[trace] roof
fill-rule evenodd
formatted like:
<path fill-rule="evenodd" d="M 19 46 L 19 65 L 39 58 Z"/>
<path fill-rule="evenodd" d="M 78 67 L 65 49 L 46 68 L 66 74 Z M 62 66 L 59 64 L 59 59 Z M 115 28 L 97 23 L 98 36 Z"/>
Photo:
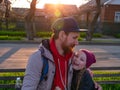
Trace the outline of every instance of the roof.
<path fill-rule="evenodd" d="M 108 1 L 104 3 L 104 5 L 108 4 L 119 5 L 120 5 L 120 0 L 108 0 Z"/>
<path fill-rule="evenodd" d="M 90 1 L 84 4 L 79 7 L 79 12 L 81 12 L 81 14 L 85 12 L 91 11 L 95 11 L 96 9 L 96 0 L 88 0 Z M 100 0 L 100 4 L 103 5 L 112 3 L 114 4 L 117 3 L 115 4 L 120 4 L 120 0 Z"/>
<path fill-rule="evenodd" d="M 101 5 L 102 5 L 106 2 L 110 0 L 101 0 Z"/>
<path fill-rule="evenodd" d="M 90 0 L 90 1 L 84 4 L 79 7 L 79 11 L 81 14 L 85 12 L 92 11 L 96 10 L 96 1 L 94 0 Z"/>

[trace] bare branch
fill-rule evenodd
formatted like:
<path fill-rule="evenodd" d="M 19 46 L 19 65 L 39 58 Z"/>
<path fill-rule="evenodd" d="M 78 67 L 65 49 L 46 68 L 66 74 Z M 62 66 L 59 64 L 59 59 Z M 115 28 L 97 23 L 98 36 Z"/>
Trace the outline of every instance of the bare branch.
<path fill-rule="evenodd" d="M 27 0 L 28 3 L 31 3 L 33 1 L 31 0 Z"/>

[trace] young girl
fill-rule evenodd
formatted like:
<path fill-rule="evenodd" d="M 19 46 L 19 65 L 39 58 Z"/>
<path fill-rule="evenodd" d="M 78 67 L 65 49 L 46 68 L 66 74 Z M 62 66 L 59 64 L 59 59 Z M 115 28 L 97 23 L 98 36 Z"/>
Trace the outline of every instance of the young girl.
<path fill-rule="evenodd" d="M 73 55 L 73 59 L 72 63 L 74 71 L 73 73 L 73 77 L 71 86 L 71 90 L 102 90 L 101 86 L 97 84 L 97 85 L 95 85 L 96 83 L 93 81 L 91 75 L 92 77 L 92 73 L 90 73 L 90 70 L 85 70 L 87 69 L 94 63 L 96 62 L 96 59 L 94 54 L 90 51 L 83 49 L 81 49 Z M 97 86 L 97 88 L 95 87 Z"/>

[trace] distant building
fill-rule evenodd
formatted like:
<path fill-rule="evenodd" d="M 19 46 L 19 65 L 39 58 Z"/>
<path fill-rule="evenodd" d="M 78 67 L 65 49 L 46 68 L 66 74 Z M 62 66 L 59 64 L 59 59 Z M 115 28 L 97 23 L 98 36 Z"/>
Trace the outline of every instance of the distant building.
<path fill-rule="evenodd" d="M 78 14 L 78 9 L 76 5 L 72 5 L 62 4 L 45 4 L 44 8 L 45 12 L 48 17 L 56 17 L 69 16 L 74 16 Z"/>
<path fill-rule="evenodd" d="M 107 0 L 109 1 L 105 2 L 101 10 L 101 22 L 116 22 L 114 23 L 118 22 L 117 23 L 119 22 L 120 24 L 120 0 Z"/>
<path fill-rule="evenodd" d="M 98 21 L 105 22 L 120 22 L 120 0 L 100 0 L 101 2 L 100 1 L 101 5 L 101 13 L 99 18 Z M 93 16 L 96 11 L 96 4 L 95 0 L 92 0 L 86 4 L 83 5 L 79 7 L 79 14 L 82 16 L 78 17 L 83 21 L 84 21 L 88 20 L 87 16 L 88 12 L 90 15 L 89 20 L 92 19 Z"/>
<path fill-rule="evenodd" d="M 45 4 L 44 8 L 42 9 L 38 9 L 38 7 L 35 11 L 35 13 L 34 18 L 36 27 L 35 27 L 37 31 L 49 31 L 51 24 L 53 21 L 55 19 L 59 17 L 70 16 L 74 16 L 78 15 L 78 9 L 76 5 L 72 5 L 60 4 L 55 5 L 57 4 Z M 13 11 L 16 16 L 25 16 L 29 13 L 29 9 L 27 8 L 13 8 Z"/>
<path fill-rule="evenodd" d="M 95 29 L 95 31 L 100 32 L 107 34 L 113 35 L 114 34 L 120 33 L 120 24 L 119 26 L 120 22 L 120 0 L 100 0 L 101 12 L 99 17 L 98 18 L 97 22 L 94 27 Z M 96 1 L 94 0 L 90 0 L 89 2 L 79 7 L 79 18 L 78 18 L 80 22 L 80 25 L 83 27 L 88 28 L 88 23 L 90 23 L 90 22 L 93 18 L 97 10 L 96 7 Z"/>

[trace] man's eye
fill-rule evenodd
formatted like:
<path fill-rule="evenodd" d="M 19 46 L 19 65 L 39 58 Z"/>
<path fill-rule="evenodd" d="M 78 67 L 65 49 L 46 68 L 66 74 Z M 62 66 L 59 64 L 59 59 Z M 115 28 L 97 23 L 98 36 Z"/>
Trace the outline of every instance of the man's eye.
<path fill-rule="evenodd" d="M 78 39 L 78 36 L 74 37 L 72 38 L 74 39 Z"/>

